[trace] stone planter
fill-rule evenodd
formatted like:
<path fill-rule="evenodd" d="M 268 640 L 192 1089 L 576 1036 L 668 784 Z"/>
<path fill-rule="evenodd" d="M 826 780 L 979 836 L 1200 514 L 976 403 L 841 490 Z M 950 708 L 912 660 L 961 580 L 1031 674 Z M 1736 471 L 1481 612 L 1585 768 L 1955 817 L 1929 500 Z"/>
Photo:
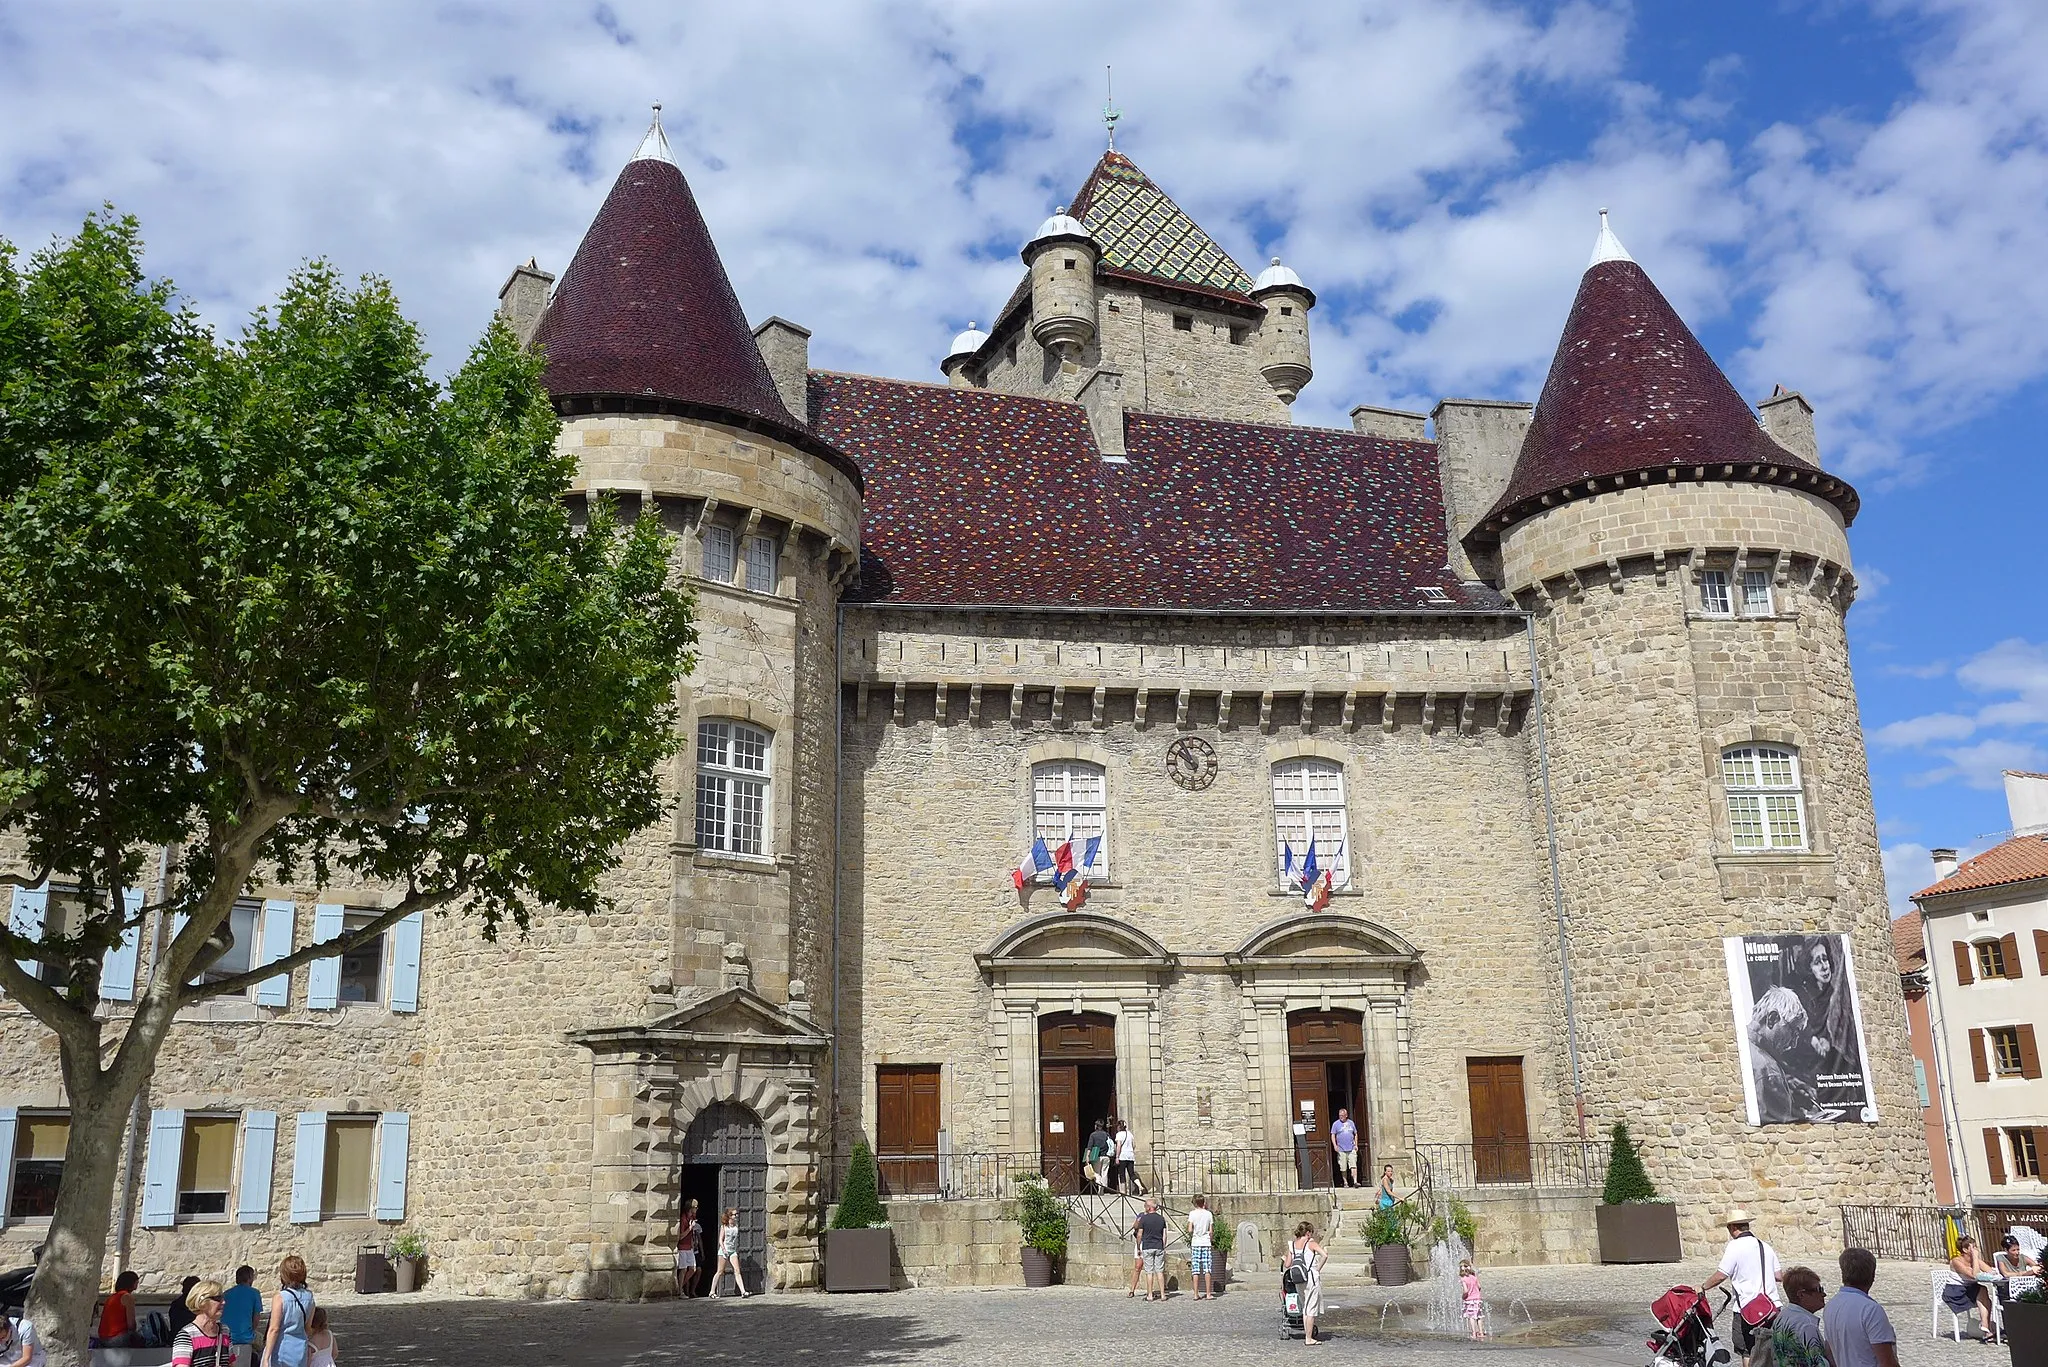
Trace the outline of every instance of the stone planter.
<path fill-rule="evenodd" d="M 1035 1288 L 1049 1287 L 1054 1284 L 1054 1260 L 1051 1256 L 1027 1246 L 1022 1251 L 1022 1262 L 1026 1287 Z"/>
<path fill-rule="evenodd" d="M 416 1291 L 420 1283 L 424 1259 L 399 1256 L 394 1258 L 395 1290 L 399 1293 L 408 1293 Z"/>
<path fill-rule="evenodd" d="M 1604 1264 L 1673 1263 L 1682 1259 L 1675 1204 L 1665 1202 L 1638 1202 L 1596 1207 L 1600 1262 Z"/>
<path fill-rule="evenodd" d="M 833 1229 L 826 1232 L 825 1289 L 831 1293 L 888 1291 L 893 1289 L 893 1231 L 885 1228 Z"/>
<path fill-rule="evenodd" d="M 2048 1367 L 2048 1302 L 2007 1301 L 2003 1307 L 2003 1334 L 2013 1367 Z"/>
<path fill-rule="evenodd" d="M 1375 1281 L 1381 1286 L 1399 1286 L 1409 1284 L 1414 1280 L 1413 1265 L 1409 1247 L 1404 1244 L 1390 1244 L 1375 1247 L 1371 1256 Z"/>

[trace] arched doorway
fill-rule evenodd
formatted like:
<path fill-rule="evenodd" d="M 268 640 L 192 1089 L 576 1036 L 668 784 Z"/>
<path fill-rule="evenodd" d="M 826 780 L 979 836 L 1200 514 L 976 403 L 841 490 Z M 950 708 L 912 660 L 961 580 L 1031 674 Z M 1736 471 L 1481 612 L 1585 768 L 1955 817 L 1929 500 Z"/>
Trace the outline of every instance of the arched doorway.
<path fill-rule="evenodd" d="M 1115 1019 L 1106 1013 L 1056 1012 L 1039 1016 L 1041 1170 L 1053 1192 L 1072 1194 L 1082 1191 L 1082 1165 L 1085 1141 L 1096 1120 L 1115 1114 L 1116 1082 Z"/>
<path fill-rule="evenodd" d="M 716 1257 L 719 1226 L 725 1209 L 738 1209 L 739 1247 L 748 1292 L 761 1291 L 767 1288 L 767 1147 L 763 1127 L 753 1111 L 734 1102 L 715 1102 L 705 1107 L 689 1124 L 682 1148 L 678 1189 L 681 1202 L 697 1199 L 704 1238 L 700 1263 L 708 1268 Z M 708 1270 L 700 1286 L 705 1292 L 713 1288 Z"/>
<path fill-rule="evenodd" d="M 1333 1184 L 1334 1157 L 1329 1132 L 1339 1110 L 1347 1110 L 1358 1127 L 1358 1162 L 1363 1175 L 1371 1172 L 1365 1141 L 1367 1127 L 1363 1124 L 1365 1063 L 1362 1012 L 1350 1010 L 1296 1010 L 1287 1014 L 1292 1124 L 1302 1127 L 1296 1139 L 1300 1183 L 1305 1187 L 1327 1187 Z"/>

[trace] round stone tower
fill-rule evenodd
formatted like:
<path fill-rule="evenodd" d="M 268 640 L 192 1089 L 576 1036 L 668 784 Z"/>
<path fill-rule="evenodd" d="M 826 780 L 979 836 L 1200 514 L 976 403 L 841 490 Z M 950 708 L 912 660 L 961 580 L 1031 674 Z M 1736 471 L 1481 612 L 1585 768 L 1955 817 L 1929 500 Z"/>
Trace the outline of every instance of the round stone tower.
<path fill-rule="evenodd" d="M 1048 351 L 1056 353 L 1064 365 L 1076 364 L 1084 347 L 1094 338 L 1097 322 L 1094 274 L 1099 251 L 1087 229 L 1062 206 L 1041 225 L 1021 252 L 1030 274 L 1033 339 Z"/>
<path fill-rule="evenodd" d="M 1257 278 L 1251 298 L 1263 305 L 1265 312 L 1259 335 L 1262 352 L 1261 375 L 1284 403 L 1291 404 L 1312 377 L 1307 313 L 1314 307 L 1315 297 L 1295 273 L 1275 256 Z"/>
<path fill-rule="evenodd" d="M 673 1293 L 677 1208 L 684 1198 L 740 1207 L 753 1286 L 816 1282 L 821 1161 L 828 1131 L 833 791 L 814 776 L 831 772 L 837 687 L 835 603 L 856 566 L 862 482 L 855 466 L 808 427 L 802 329 L 771 319 L 773 369 L 752 335 L 694 198 L 657 124 L 619 176 L 547 305 L 535 337 L 562 426 L 559 448 L 576 462 L 572 513 L 606 498 L 623 518 L 656 517 L 677 539 L 676 571 L 697 594 L 698 663 L 677 685 L 684 744 L 665 777 L 675 815 L 630 841 L 606 887 L 613 906 L 592 918 L 541 910 L 529 935 L 484 945 L 449 921 L 425 957 L 432 1043 L 412 1162 L 421 1207 L 450 1287 L 489 1294 L 635 1297 Z"/>
<path fill-rule="evenodd" d="M 1577 1071 L 1590 1134 L 1625 1119 L 1644 1146 L 1650 1175 L 1678 1205 L 1687 1256 L 1708 1254 L 1728 1206 L 1746 1206 L 1779 1249 L 1822 1255 L 1840 1245 L 1842 1203 L 1926 1203 L 1930 1188 L 1844 621 L 1854 589 L 1846 532 L 1859 503 L 1848 484 L 1774 441 L 1651 281 L 1604 225 L 1505 490 L 1465 539 L 1482 561 L 1498 552 L 1502 587 L 1531 614 L 1541 685 L 1541 762 L 1531 782 L 1553 805 Z M 1840 1015 L 1806 1014 L 1820 969 L 1771 994 L 1772 984 L 1832 952 L 1784 937 L 1846 934 L 1855 996 L 1822 995 Z M 1861 1061 L 1835 1047 L 1860 1031 Z"/>

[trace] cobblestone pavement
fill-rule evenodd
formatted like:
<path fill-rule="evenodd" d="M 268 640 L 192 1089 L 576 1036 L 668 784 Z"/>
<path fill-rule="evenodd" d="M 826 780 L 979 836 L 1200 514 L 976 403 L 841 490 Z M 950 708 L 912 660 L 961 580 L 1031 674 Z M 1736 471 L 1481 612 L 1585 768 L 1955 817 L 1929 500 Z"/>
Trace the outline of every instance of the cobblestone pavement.
<path fill-rule="evenodd" d="M 1647 1362 L 1648 1301 L 1674 1281 L 1700 1278 L 1699 1268 L 1494 1269 L 1484 1279 L 1501 1339 L 1483 1346 L 1423 1331 L 1427 1288 L 1382 1289 L 1340 1270 L 1326 1286 L 1332 1342 L 1320 1350 L 1281 1340 L 1273 1275 L 1253 1274 L 1215 1302 L 1197 1302 L 1185 1294 L 1155 1306 L 1095 1289 L 912 1291 L 880 1296 L 784 1295 L 729 1301 L 644 1304 L 514 1303 L 388 1296 L 359 1301 L 331 1297 L 344 1360 L 352 1367 L 492 1367 L 508 1362 L 618 1364 L 636 1367 L 705 1362 L 773 1367 L 862 1367 L 866 1364 L 1085 1364 L 1089 1367 L 1125 1367 L 1137 1361 L 1224 1367 L 1294 1359 L 1371 1363 L 1378 1367 L 1444 1367 L 1462 1361 L 1511 1367 L 1616 1367 Z M 1899 1329 L 1902 1363 L 2003 1363 L 2005 1350 L 1936 1340 L 1929 1335 L 1928 1270 L 1914 1264 L 1885 1264 L 1876 1287 Z M 1412 1309 L 1407 1333 L 1391 1311 L 1382 1330 L 1380 1311 L 1389 1301 Z"/>

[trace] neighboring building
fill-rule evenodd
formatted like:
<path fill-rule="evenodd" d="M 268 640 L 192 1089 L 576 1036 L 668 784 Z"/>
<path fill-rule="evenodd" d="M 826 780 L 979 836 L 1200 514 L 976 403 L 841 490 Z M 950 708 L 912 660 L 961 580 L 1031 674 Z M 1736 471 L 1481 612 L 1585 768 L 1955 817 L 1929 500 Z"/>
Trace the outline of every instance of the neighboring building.
<path fill-rule="evenodd" d="M 1939 1075 L 1928 1002 L 1930 979 L 1921 912 L 1916 909 L 1892 921 L 1892 934 L 1901 987 L 1906 1007 L 1907 1028 L 1913 1059 L 1914 1079 L 1937 1202 L 1945 1206 L 1956 1204 L 1955 1187 L 1937 1081 Z"/>
<path fill-rule="evenodd" d="M 507 281 L 501 312 L 542 347 L 578 489 L 664 523 L 700 602 L 701 660 L 679 693 L 690 744 L 669 775 L 676 817 L 630 843 L 603 916 L 538 916 L 528 938 L 485 945 L 456 917 L 426 927 L 412 1007 L 326 1007 L 307 981 L 180 1025 L 151 1097 L 165 1137 L 142 1146 L 150 1174 L 226 1152 L 235 1205 L 149 1196 L 133 1260 L 154 1277 L 309 1245 L 330 1277 L 396 1213 L 428 1232 L 443 1285 L 488 1294 L 642 1295 L 671 1288 L 677 1204 L 737 1205 L 758 1272 L 780 1287 L 815 1284 L 823 1204 L 856 1136 L 872 1140 L 896 1194 L 987 1191 L 1030 1169 L 1066 1186 L 1092 1120 L 1126 1117 L 1144 1170 L 1169 1189 L 1255 1171 L 1314 1182 L 1338 1106 L 1360 1117 L 1366 1165 L 1491 1193 L 1561 1180 L 1588 1225 L 1607 1126 L 1627 1119 L 1700 1254 L 1729 1204 L 1748 1205 L 1783 1247 L 1831 1248 L 1841 1202 L 1925 1202 L 1930 1194 L 1845 632 L 1855 491 L 1819 465 L 1809 407 L 1782 391 L 1753 412 L 1604 223 L 1538 403 L 1447 398 L 1428 415 L 1360 405 L 1348 431 L 1293 426 L 1288 405 L 1310 378 L 1310 288 L 1277 262 L 1252 278 L 1130 161 L 1112 150 L 1024 248 L 1024 279 L 989 329 L 962 333 L 932 384 L 809 370 L 807 332 L 778 318 L 751 331 L 658 126 L 619 176 L 559 284 L 531 263 Z M 1722 937 L 1843 933 L 1830 982 L 1859 981 L 1873 1105 L 1836 1124 L 1751 1125 Z M 0 1017 L 1 1104 L 61 1109 L 55 1065 L 38 1028 Z M 315 933 L 342 892 L 277 888 L 256 936 Z M 1018 864 L 1037 840 L 1099 853 L 1084 889 Z M 379 1184 L 368 1216 L 315 1193 L 367 1161 Z M 991 1245 L 945 1258 L 948 1270 L 1000 1278 Z M 194 1116 L 239 1116 L 239 1129 L 169 1138 Z M 366 1157 L 332 1140 L 385 1113 Z M 1328 898 L 1303 895 L 1298 871 L 1312 849 Z M 17 1124 L 16 1154 L 44 1155 L 49 1135 Z"/>
<path fill-rule="evenodd" d="M 1924 922 L 1933 1006 L 1932 1035 L 1937 1047 L 1950 1164 L 1961 1180 L 1962 1199 L 1983 1205 L 2048 1205 L 2048 1078 L 2044 1078 L 2037 1030 L 2048 1026 L 2048 775 L 2008 771 L 2004 778 L 2012 831 L 2006 840 L 1958 865 L 1956 849 L 1933 851 L 1938 880 L 1913 896 Z"/>

